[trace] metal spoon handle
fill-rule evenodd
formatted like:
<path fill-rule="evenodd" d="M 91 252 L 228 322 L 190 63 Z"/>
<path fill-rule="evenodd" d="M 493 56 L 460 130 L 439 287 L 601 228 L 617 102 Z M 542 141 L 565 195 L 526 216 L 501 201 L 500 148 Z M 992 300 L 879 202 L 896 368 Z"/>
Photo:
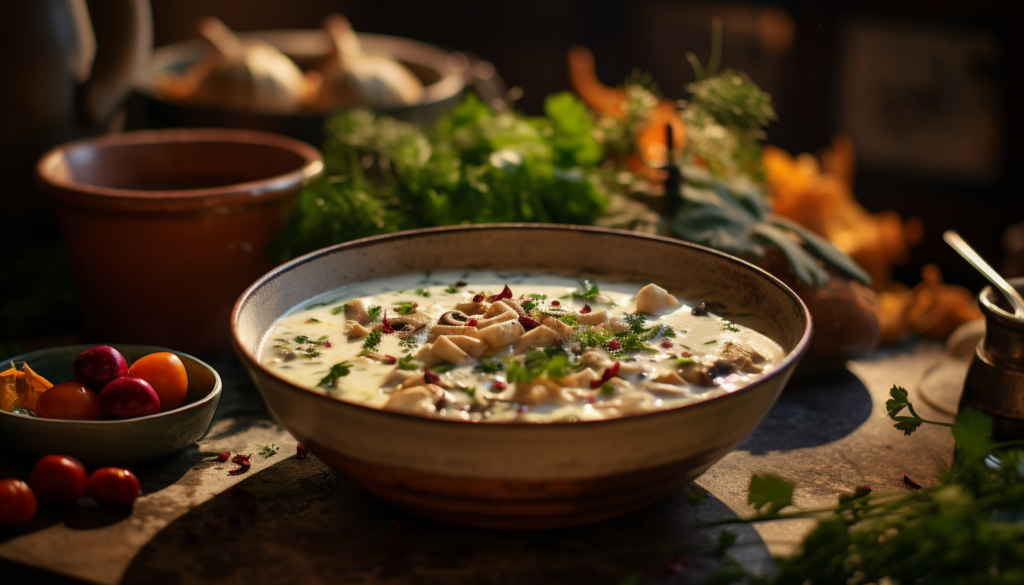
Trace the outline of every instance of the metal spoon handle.
<path fill-rule="evenodd" d="M 1014 309 L 1015 318 L 1024 318 L 1024 298 L 996 271 L 954 230 L 948 230 L 943 233 L 943 239 L 966 260 L 981 273 L 998 289 L 1005 295 Z"/>

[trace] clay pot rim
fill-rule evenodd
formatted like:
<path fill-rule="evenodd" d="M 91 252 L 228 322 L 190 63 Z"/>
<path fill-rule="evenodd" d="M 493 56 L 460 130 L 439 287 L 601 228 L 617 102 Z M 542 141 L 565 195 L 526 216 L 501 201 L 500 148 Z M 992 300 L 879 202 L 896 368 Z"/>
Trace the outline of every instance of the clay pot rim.
<path fill-rule="evenodd" d="M 635 420 L 671 416 L 683 409 L 700 410 L 711 404 L 734 400 L 736 396 L 753 392 L 774 378 L 787 377 L 808 350 L 813 334 L 813 323 L 808 307 L 790 287 L 769 272 L 740 258 L 697 244 L 669 237 L 606 227 L 560 224 L 522 223 L 493 223 L 421 228 L 368 237 L 326 247 L 295 258 L 276 267 L 249 286 L 239 297 L 232 310 L 230 318 L 231 342 L 236 356 L 252 377 L 259 375 L 273 379 L 292 394 L 310 397 L 317 401 L 326 401 L 341 408 L 397 420 L 415 421 L 420 424 L 435 425 L 468 425 L 481 428 L 527 429 L 548 428 L 566 429 L 591 428 L 629 423 Z M 300 265 L 341 250 L 356 249 L 374 245 L 379 242 L 438 234 L 490 230 L 520 230 L 533 229 L 587 233 L 627 239 L 652 240 L 694 249 L 718 257 L 720 261 L 736 264 L 764 278 L 777 287 L 797 305 L 806 323 L 799 340 L 768 375 L 730 393 L 697 402 L 637 415 L 607 419 L 570 422 L 557 421 L 533 422 L 510 421 L 492 425 L 449 419 L 426 417 L 408 413 L 384 410 L 333 397 L 299 385 L 278 375 L 261 364 L 242 343 L 239 327 L 242 312 L 252 296 L 262 288 Z"/>
<path fill-rule="evenodd" d="M 205 199 L 212 205 L 221 198 L 242 195 L 257 197 L 265 193 L 272 194 L 289 189 L 320 174 L 323 170 L 322 155 L 316 148 L 302 141 L 272 133 L 238 129 L 216 128 L 166 129 L 136 131 L 71 141 L 54 147 L 41 156 L 36 165 L 35 177 L 40 187 L 54 198 L 77 204 L 88 203 L 90 199 L 97 206 L 117 202 L 134 202 L 179 200 L 183 203 L 187 200 L 197 203 Z M 151 145 L 156 146 L 173 143 L 217 143 L 266 146 L 298 154 L 304 161 L 302 165 L 287 173 L 256 180 L 209 188 L 166 190 L 144 190 L 113 188 L 75 181 L 68 176 L 61 176 L 56 172 L 64 165 L 68 153 L 87 149 L 96 150 L 109 147 Z"/>

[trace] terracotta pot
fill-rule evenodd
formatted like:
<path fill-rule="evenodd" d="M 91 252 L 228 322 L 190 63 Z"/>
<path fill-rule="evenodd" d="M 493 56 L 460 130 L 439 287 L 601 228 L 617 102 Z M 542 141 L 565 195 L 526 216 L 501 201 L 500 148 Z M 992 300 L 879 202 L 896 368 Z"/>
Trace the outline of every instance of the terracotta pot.
<path fill-rule="evenodd" d="M 673 239 L 609 229 L 577 226 L 502 224 L 421 229 L 365 239 L 320 250 L 284 264 L 257 281 L 238 300 L 231 319 L 235 349 L 277 421 L 327 463 L 376 496 L 399 507 L 437 519 L 469 525 L 511 529 L 538 529 L 588 524 L 633 510 L 659 499 L 698 475 L 736 446 L 757 426 L 776 400 L 811 340 L 811 317 L 801 300 L 778 280 L 750 263 L 712 250 Z M 750 307 L 764 316 L 787 355 L 770 374 L 735 392 L 691 405 L 619 419 L 570 423 L 477 423 L 419 417 L 346 402 L 292 384 L 260 365 L 256 357 L 263 338 L 275 320 L 303 301 L 348 284 L 412 271 L 458 269 L 469 266 L 560 272 L 614 273 L 629 280 L 658 283 L 668 287 L 718 291 L 730 306 Z"/>
<path fill-rule="evenodd" d="M 235 297 L 270 267 L 264 256 L 266 247 L 284 223 L 303 184 L 323 171 L 320 152 L 307 144 L 281 136 L 242 130 L 209 129 L 179 130 L 129 132 L 58 145 L 42 157 L 36 167 L 37 184 L 49 198 L 58 216 L 82 301 L 87 337 L 105 342 L 135 342 L 159 345 L 199 354 L 225 349 L 228 338 L 228 317 Z"/>

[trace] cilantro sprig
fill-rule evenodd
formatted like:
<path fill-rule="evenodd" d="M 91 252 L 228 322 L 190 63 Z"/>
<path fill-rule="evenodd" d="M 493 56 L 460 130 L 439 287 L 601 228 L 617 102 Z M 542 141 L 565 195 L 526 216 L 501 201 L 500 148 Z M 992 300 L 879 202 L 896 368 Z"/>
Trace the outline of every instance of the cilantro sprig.
<path fill-rule="evenodd" d="M 572 298 L 576 298 L 590 300 L 594 300 L 599 296 L 600 292 L 598 285 L 587 280 L 584 280 L 581 284 L 582 291 L 577 290 L 571 293 Z"/>
<path fill-rule="evenodd" d="M 885 404 L 889 418 L 897 423 L 893 426 L 897 429 L 903 431 L 906 436 L 910 436 L 924 423 L 932 424 L 942 426 L 953 427 L 953 424 L 923 419 L 917 414 L 909 400 L 908 392 L 904 388 L 894 385 L 890 390 L 891 399 L 887 400 Z M 897 416 L 905 408 L 908 410 L 911 416 Z"/>
<path fill-rule="evenodd" d="M 527 354 L 521 361 L 512 361 L 506 368 L 506 380 L 511 383 L 528 383 L 540 378 L 558 378 L 567 375 L 571 370 L 568 355 L 561 347 L 537 349 Z"/>
<path fill-rule="evenodd" d="M 382 338 L 382 334 L 380 330 L 374 330 L 365 336 L 362 350 L 365 352 L 375 352 L 379 351 Z"/>
<path fill-rule="evenodd" d="M 337 380 L 350 374 L 350 362 L 346 360 L 333 365 L 326 376 L 320 380 L 319 385 L 324 386 L 329 386 L 334 384 Z"/>
<path fill-rule="evenodd" d="M 382 307 L 378 305 L 374 305 L 369 307 L 367 312 L 368 312 L 370 323 L 374 322 L 380 318 L 382 311 Z"/>

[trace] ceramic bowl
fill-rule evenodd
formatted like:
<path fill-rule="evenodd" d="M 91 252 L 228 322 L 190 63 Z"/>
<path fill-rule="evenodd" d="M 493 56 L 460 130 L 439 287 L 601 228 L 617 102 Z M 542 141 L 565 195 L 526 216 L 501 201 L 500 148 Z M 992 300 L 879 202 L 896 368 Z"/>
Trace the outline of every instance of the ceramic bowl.
<path fill-rule="evenodd" d="M 158 48 L 154 52 L 146 77 L 137 89 L 141 114 L 150 127 L 197 127 L 210 126 L 248 128 L 284 134 L 319 145 L 324 140 L 323 124 L 332 112 L 326 111 L 304 111 L 288 114 L 247 112 L 213 105 L 182 103 L 166 99 L 156 87 L 155 80 L 164 72 L 183 73 L 207 51 L 206 42 L 199 40 L 189 40 Z M 451 110 L 460 100 L 467 86 L 467 80 L 474 82 L 477 90 L 486 100 L 487 96 L 504 98 L 503 86 L 488 63 L 483 66 L 468 57 L 429 44 L 394 36 L 358 33 L 359 41 L 368 52 L 388 54 L 406 65 L 424 84 L 425 93 L 420 103 L 408 106 L 386 108 L 378 110 L 403 120 L 427 126 Z M 330 52 L 330 42 L 324 30 L 281 30 L 251 31 L 238 34 L 241 39 L 260 39 L 279 49 L 304 70 L 316 67 Z M 488 77 L 484 80 L 479 73 L 482 69 Z"/>
<path fill-rule="evenodd" d="M 117 421 L 75 421 L 38 418 L 0 411 L 0 441 L 6 449 L 31 462 L 49 454 L 73 455 L 89 468 L 109 465 L 126 466 L 163 458 L 184 449 L 201 438 L 208 430 L 221 395 L 222 385 L 220 377 L 211 366 L 187 354 L 156 346 L 110 344 L 124 355 L 129 364 L 146 355 L 157 352 L 170 351 L 178 356 L 186 368 L 189 384 L 185 403 L 178 408 L 153 415 Z M 80 353 L 94 345 L 71 345 L 34 351 L 14 357 L 10 361 L 27 363 L 32 369 L 54 384 L 74 380 L 73 362 Z"/>
<path fill-rule="evenodd" d="M 283 226 L 304 184 L 323 171 L 320 152 L 307 144 L 278 135 L 230 129 L 178 129 L 123 133 L 67 143 L 48 152 L 37 162 L 37 184 L 48 197 L 58 217 L 83 306 L 84 324 L 88 338 L 127 342 L 151 343 L 201 354 L 228 348 L 228 317 L 235 299 L 247 285 L 271 268 L 265 257 L 266 246 Z"/>
<path fill-rule="evenodd" d="M 284 264 L 258 280 L 237 300 L 231 320 L 235 349 L 276 419 L 315 454 L 369 492 L 394 505 L 425 516 L 461 524 L 508 529 L 536 529 L 588 524 L 630 511 L 657 500 L 700 474 L 744 439 L 755 428 L 774 403 L 811 340 L 811 320 L 806 308 L 793 292 L 766 272 L 737 258 L 674 239 L 601 228 L 551 225 L 499 224 L 424 229 L 365 239 L 320 250 Z M 719 291 L 728 301 L 755 308 L 777 327 L 777 342 L 788 352 L 775 371 L 741 390 L 699 403 L 633 417 L 575 423 L 521 424 L 486 424 L 422 418 L 344 402 L 287 382 L 257 363 L 257 350 L 274 320 L 310 297 L 359 281 L 415 271 L 467 268 L 533 269 L 539 272 L 614 273 L 629 280 L 658 283 L 664 286 Z"/>

